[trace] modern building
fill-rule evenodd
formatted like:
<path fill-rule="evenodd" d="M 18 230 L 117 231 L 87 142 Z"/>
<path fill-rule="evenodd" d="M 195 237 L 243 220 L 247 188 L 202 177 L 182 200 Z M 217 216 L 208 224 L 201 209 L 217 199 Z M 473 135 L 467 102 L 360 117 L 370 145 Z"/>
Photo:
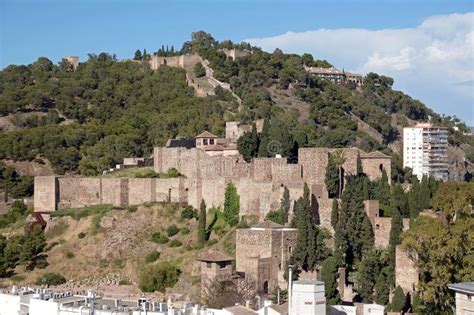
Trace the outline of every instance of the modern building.
<path fill-rule="evenodd" d="M 403 128 L 403 166 L 411 168 L 414 174 L 421 180 L 424 175 L 431 176 L 441 180 L 447 180 L 448 176 L 448 162 L 447 158 L 448 136 L 448 131 L 446 127 L 438 126 L 430 124 L 417 124 L 416 126 Z"/>
<path fill-rule="evenodd" d="M 448 288 L 455 291 L 455 295 L 456 307 L 455 315 L 474 315 L 474 282 L 465 282 L 461 283 L 452 284 L 448 285 Z"/>
<path fill-rule="evenodd" d="M 324 282 L 313 280 L 300 280 L 298 281 L 294 281 L 292 285 L 292 290 L 290 308 L 290 315 L 322 315 L 326 314 L 326 306 L 325 291 Z"/>

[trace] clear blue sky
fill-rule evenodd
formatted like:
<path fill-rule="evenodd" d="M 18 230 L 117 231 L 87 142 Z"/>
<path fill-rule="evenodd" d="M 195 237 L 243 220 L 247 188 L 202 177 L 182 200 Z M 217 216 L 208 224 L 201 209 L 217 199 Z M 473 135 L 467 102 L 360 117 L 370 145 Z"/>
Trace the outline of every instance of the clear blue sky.
<path fill-rule="evenodd" d="M 227 39 L 238 41 L 247 38 L 264 37 L 276 35 L 291 31 L 303 31 L 321 28 L 365 28 L 370 29 L 411 27 L 420 23 L 425 16 L 472 11 L 474 2 L 470 0 L 428 0 L 384 1 L 380 0 L 324 1 L 269 1 L 265 0 L 227 1 L 151 1 L 137 0 L 133 1 L 77 0 L 0 0 L 0 68 L 12 64 L 29 64 L 41 56 L 45 56 L 56 62 L 66 55 L 79 55 L 83 61 L 90 52 L 98 53 L 104 51 L 117 54 L 119 58 L 130 58 L 137 48 L 145 48 L 149 51 L 155 51 L 165 43 L 180 48 L 183 41 L 189 39 L 191 31 L 204 29 L 220 40 Z"/>

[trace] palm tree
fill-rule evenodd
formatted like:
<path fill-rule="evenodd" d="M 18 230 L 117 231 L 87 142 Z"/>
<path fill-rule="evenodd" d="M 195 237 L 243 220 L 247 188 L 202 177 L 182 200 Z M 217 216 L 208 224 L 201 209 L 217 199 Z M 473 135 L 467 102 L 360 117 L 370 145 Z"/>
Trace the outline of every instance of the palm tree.
<path fill-rule="evenodd" d="M 342 184 L 342 166 L 345 162 L 346 160 L 344 152 L 342 149 L 338 149 L 333 153 L 333 157 L 334 161 L 338 168 L 338 174 L 339 172 L 338 180 L 339 184 L 338 191 L 338 198 L 342 197 L 341 196 L 342 190 L 343 189 Z"/>

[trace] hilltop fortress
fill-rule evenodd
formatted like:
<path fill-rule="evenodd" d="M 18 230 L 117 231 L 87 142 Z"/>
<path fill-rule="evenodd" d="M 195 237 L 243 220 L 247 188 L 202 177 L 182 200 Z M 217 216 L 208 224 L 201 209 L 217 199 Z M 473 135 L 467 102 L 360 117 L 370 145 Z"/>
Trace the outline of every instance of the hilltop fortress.
<path fill-rule="evenodd" d="M 35 178 L 34 208 L 35 212 L 48 212 L 66 208 L 74 208 L 100 204 L 111 204 L 115 206 L 139 205 L 148 202 L 167 202 L 185 204 L 198 208 L 203 199 L 208 207 L 223 207 L 225 189 L 228 182 L 232 182 L 236 186 L 240 199 L 240 216 L 252 216 L 262 222 L 268 212 L 279 208 L 285 185 L 289 190 L 292 203 L 303 195 L 304 184 L 307 183 L 311 191 L 313 202 L 316 201 L 320 215 L 321 225 L 331 231 L 330 218 L 331 208 L 333 200 L 328 198 L 328 194 L 324 183 L 329 154 L 335 150 L 327 148 L 300 148 L 298 152 L 298 164 L 289 164 L 286 158 L 277 157 L 271 158 L 256 158 L 248 164 L 237 151 L 235 139 L 248 129 L 250 125 L 244 125 L 234 122 L 227 122 L 226 138 L 219 138 L 207 131 L 191 140 L 170 140 L 165 147 L 154 147 L 154 172 L 164 173 L 173 167 L 185 176 L 174 178 L 126 178 L 41 176 Z M 356 148 L 344 148 L 345 162 L 342 167 L 345 175 L 355 174 L 358 156 L 362 163 L 363 170 L 371 180 L 380 178 L 383 168 L 391 177 L 391 158 L 379 152 L 366 153 Z M 372 217 L 378 217 L 378 204 L 372 212 Z M 257 122 L 259 131 L 262 123 Z"/>

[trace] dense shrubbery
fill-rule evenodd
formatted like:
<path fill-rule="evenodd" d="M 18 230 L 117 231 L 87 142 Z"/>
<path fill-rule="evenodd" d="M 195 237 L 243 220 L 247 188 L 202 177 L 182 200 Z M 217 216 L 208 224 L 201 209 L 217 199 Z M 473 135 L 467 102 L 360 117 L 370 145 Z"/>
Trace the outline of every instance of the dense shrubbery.
<path fill-rule="evenodd" d="M 179 228 L 175 225 L 174 224 L 170 225 L 167 229 L 167 233 L 168 237 L 172 237 L 179 233 Z"/>
<path fill-rule="evenodd" d="M 153 250 L 155 251 L 152 251 L 145 256 L 145 260 L 147 263 L 151 263 L 154 262 L 160 258 L 161 253 L 159 251 Z"/>
<path fill-rule="evenodd" d="M 12 204 L 9 210 L 6 214 L 1 214 L 0 217 L 0 228 L 8 227 L 9 226 L 21 220 L 25 219 L 29 212 L 27 206 L 21 201 L 17 200 L 12 203 Z"/>
<path fill-rule="evenodd" d="M 177 267 L 173 263 L 169 262 L 161 262 L 155 265 L 149 265 L 144 268 L 141 273 L 139 279 L 139 287 L 142 291 L 147 292 L 153 292 L 158 291 L 164 293 L 167 287 L 173 287 L 176 283 L 178 281 L 180 272 Z"/>
<path fill-rule="evenodd" d="M 8 238 L 8 239 L 0 235 L 0 277 L 6 276 L 13 271 L 14 268 L 19 265 L 23 265 L 26 270 L 33 270 L 36 266 L 38 262 L 45 260 L 45 258 L 42 254 L 46 245 L 45 237 L 43 231 L 37 226 L 31 230 L 27 230 L 23 235 L 15 235 Z"/>

